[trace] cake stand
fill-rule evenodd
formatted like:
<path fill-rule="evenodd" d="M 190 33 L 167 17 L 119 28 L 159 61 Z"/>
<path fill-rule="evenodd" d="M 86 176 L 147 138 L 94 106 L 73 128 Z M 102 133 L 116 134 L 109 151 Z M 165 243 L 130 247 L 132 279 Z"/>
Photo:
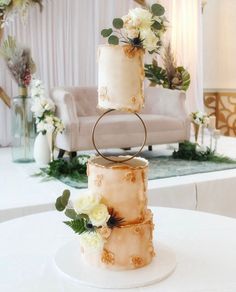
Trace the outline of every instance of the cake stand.
<path fill-rule="evenodd" d="M 157 253 L 150 264 L 142 268 L 133 270 L 114 271 L 107 269 L 97 268 L 92 266 L 88 266 L 83 260 L 80 252 L 78 240 L 73 240 L 63 246 L 56 252 L 54 260 L 54 265 L 62 281 L 71 282 L 75 285 L 79 286 L 84 285 L 92 287 L 107 289 L 123 289 L 141 287 L 153 284 L 154 283 L 159 282 L 170 276 L 174 271 L 176 267 L 176 260 L 175 253 L 167 246 L 159 242 L 154 246 Z"/>

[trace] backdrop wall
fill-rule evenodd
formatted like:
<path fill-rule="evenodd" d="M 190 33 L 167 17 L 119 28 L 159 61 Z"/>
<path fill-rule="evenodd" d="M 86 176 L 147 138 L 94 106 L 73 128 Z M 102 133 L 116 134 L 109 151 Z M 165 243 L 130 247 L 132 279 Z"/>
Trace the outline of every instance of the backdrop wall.
<path fill-rule="evenodd" d="M 58 85 L 96 85 L 97 77 L 96 52 L 98 44 L 105 41 L 100 36 L 100 30 L 111 25 L 112 19 L 117 16 L 121 16 L 127 13 L 130 8 L 136 6 L 133 0 L 45 0 L 43 13 L 40 14 L 36 7 L 30 10 L 26 25 L 22 24 L 21 20 L 17 19 L 6 28 L 5 33 L 11 34 L 17 37 L 19 42 L 24 43 L 32 49 L 32 55 L 37 65 L 37 77 L 43 80 L 46 88 L 51 88 Z M 192 79 L 191 87 L 188 92 L 188 108 L 192 111 L 202 106 L 201 63 L 201 25 L 200 0 L 165 0 L 161 1 L 167 10 L 167 14 L 170 24 L 170 30 L 168 34 L 174 49 L 177 54 L 178 63 L 187 67 L 190 72 Z M 0 146 L 7 146 L 10 142 L 10 111 L 0 100 Z M 17 87 L 11 79 L 2 60 L 0 60 L 0 83 L 11 97 L 17 95 Z"/>
<path fill-rule="evenodd" d="M 229 90 L 236 89 L 236 62 L 235 58 L 236 46 L 236 39 L 234 35 L 236 24 L 235 12 L 236 10 L 236 0 L 208 0 L 204 10 L 203 23 L 203 47 L 204 57 L 203 61 L 204 69 L 204 89 L 224 89 Z"/>

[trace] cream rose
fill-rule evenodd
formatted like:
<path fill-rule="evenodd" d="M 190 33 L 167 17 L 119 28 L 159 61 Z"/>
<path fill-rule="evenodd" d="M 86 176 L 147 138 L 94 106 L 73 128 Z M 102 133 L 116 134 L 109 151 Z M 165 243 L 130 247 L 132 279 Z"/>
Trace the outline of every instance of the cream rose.
<path fill-rule="evenodd" d="M 110 217 L 109 213 L 108 212 L 107 206 L 103 204 L 99 204 L 95 206 L 93 207 L 95 208 L 91 209 L 91 210 L 88 215 L 89 215 L 90 220 L 93 226 L 99 227 L 105 225 Z"/>
<path fill-rule="evenodd" d="M 81 213 L 88 214 L 97 204 L 98 206 L 99 200 L 100 202 L 100 197 L 97 195 L 87 192 L 78 198 L 74 203 L 74 208 L 78 214 L 83 214 Z"/>
<path fill-rule="evenodd" d="M 102 250 L 104 243 L 104 241 L 101 235 L 97 232 L 85 232 L 87 233 L 83 233 L 79 236 L 80 242 L 81 247 L 85 250 L 90 250 L 97 251 Z"/>
<path fill-rule="evenodd" d="M 147 30 L 143 30 L 140 32 L 140 36 L 143 41 L 143 44 L 144 48 L 148 50 L 148 51 L 152 51 L 156 49 L 157 47 L 157 45 L 158 39 L 154 33 L 151 29 Z"/>
<path fill-rule="evenodd" d="M 140 30 L 149 29 L 151 29 L 150 28 L 154 21 L 152 15 L 152 13 L 146 9 L 140 8 L 137 8 L 130 10 L 128 16 L 129 16 L 134 27 L 136 27 L 140 29 Z"/>

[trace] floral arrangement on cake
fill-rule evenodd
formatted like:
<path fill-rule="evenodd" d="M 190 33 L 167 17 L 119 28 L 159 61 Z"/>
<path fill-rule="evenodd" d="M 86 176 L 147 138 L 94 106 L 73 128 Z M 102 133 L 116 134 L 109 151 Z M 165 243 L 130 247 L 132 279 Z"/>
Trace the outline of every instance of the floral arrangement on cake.
<path fill-rule="evenodd" d="M 62 133 L 64 129 L 64 126 L 62 122 L 59 118 L 55 116 L 55 110 L 56 108 L 54 102 L 50 99 L 45 97 L 45 92 L 44 87 L 41 80 L 35 79 L 33 79 L 30 85 L 31 95 L 33 99 L 33 104 L 31 108 L 32 112 L 33 112 L 36 119 L 37 132 L 41 132 L 42 134 L 46 134 L 47 132 L 51 133 L 55 133 L 57 134 L 58 132 Z"/>
<path fill-rule="evenodd" d="M 31 55 L 30 49 L 29 49 L 18 44 L 17 43 L 15 39 L 11 36 L 8 36 L 8 37 L 3 43 L 0 50 L 0 54 L 2 55 L 11 74 L 14 80 L 15 80 L 19 87 L 23 88 L 27 88 L 31 82 L 32 74 L 34 74 L 36 70 L 36 67 Z"/>
<path fill-rule="evenodd" d="M 189 72 L 185 68 L 181 66 L 177 66 L 174 54 L 172 51 L 170 43 L 164 50 L 163 61 L 164 68 L 159 66 L 157 60 L 153 58 L 152 64 L 145 64 L 145 76 L 150 80 L 150 86 L 154 86 L 159 85 L 165 88 L 180 90 L 187 91 L 190 85 L 191 80 Z"/>
<path fill-rule="evenodd" d="M 165 11 L 164 7 L 159 4 L 153 4 L 150 8 L 146 7 L 138 7 L 133 9 L 129 11 L 129 13 L 121 18 L 115 18 L 113 21 L 113 28 L 103 29 L 100 34 L 107 39 L 109 44 L 118 45 L 120 42 L 129 45 L 134 49 L 144 49 L 151 53 L 158 53 L 160 47 L 162 43 L 161 38 L 166 29 L 165 23 L 166 19 L 164 15 Z"/>
<path fill-rule="evenodd" d="M 25 16 L 29 7 L 29 6 L 33 5 L 38 4 L 40 8 L 40 11 L 42 11 L 43 6 L 42 4 L 43 0 L 0 0 L 0 27 L 3 27 L 9 19 L 17 13 L 21 13 L 22 16 Z"/>
<path fill-rule="evenodd" d="M 70 227 L 75 233 L 79 235 L 81 247 L 87 250 L 101 250 L 106 239 L 110 236 L 112 229 L 116 227 L 118 228 L 124 223 L 124 219 L 117 216 L 115 211 L 113 209 L 109 209 L 102 201 L 100 195 L 88 192 L 83 194 L 73 203 L 69 200 L 70 196 L 69 190 L 65 190 L 61 196 L 57 198 L 55 206 L 57 210 L 61 212 L 64 211 L 66 216 L 72 220 L 66 221 L 63 222 Z"/>

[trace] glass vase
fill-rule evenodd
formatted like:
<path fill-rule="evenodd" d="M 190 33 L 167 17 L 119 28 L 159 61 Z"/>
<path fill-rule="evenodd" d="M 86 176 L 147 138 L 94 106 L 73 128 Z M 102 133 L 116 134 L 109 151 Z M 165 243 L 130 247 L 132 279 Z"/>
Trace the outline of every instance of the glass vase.
<path fill-rule="evenodd" d="M 13 162 L 25 163 L 34 161 L 33 154 L 35 135 L 36 137 L 35 124 L 33 114 L 31 110 L 31 98 L 27 96 L 27 88 L 22 87 L 24 88 L 20 88 L 20 93 L 18 97 L 13 98 L 12 107 L 12 156 Z"/>

